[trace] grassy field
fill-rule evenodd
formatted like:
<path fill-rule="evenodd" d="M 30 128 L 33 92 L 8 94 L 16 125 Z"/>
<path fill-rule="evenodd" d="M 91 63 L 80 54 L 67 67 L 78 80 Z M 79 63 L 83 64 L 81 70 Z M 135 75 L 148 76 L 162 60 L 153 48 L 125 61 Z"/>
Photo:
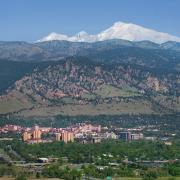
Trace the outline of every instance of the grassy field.
<path fill-rule="evenodd" d="M 95 105 L 89 104 L 77 105 L 79 104 L 73 105 L 69 104 L 69 105 L 42 107 L 37 107 L 31 110 L 32 111 L 26 110 L 25 110 L 18 114 L 18 116 L 28 117 L 50 117 L 61 114 L 62 115 L 69 115 L 73 116 L 80 115 L 98 115 L 102 114 L 107 115 L 111 115 L 130 114 L 158 114 L 154 111 L 153 111 L 150 103 L 144 100 L 140 100 L 136 101 L 136 100 L 126 102 L 124 101 L 116 103 L 117 102 L 107 103 L 105 102 L 101 104 Z"/>
<path fill-rule="evenodd" d="M 17 91 L 13 91 L 7 96 L 0 97 L 0 114 L 10 113 L 11 112 L 16 112 L 17 117 L 34 118 L 32 117 L 45 118 L 52 117 L 58 115 L 68 115 L 72 116 L 81 115 L 110 115 L 133 114 L 157 114 L 157 111 L 153 110 L 151 102 L 140 97 L 136 99 L 123 99 L 122 97 L 121 101 L 115 100 L 111 101 L 108 99 L 100 99 L 100 103 L 96 105 L 92 103 L 82 104 L 78 99 L 74 99 L 70 97 L 65 97 L 61 99 L 64 101 L 65 105 L 59 104 L 58 103 L 51 106 L 50 107 L 48 101 L 43 101 L 41 97 L 35 96 L 35 102 L 29 97 Z M 103 98 L 108 97 L 119 97 L 140 96 L 135 88 L 128 87 L 124 87 L 124 89 L 120 89 L 110 85 L 104 85 L 95 93 Z M 84 98 L 91 99 L 95 98 L 97 96 L 93 94 L 84 94 Z"/>
<path fill-rule="evenodd" d="M 95 91 L 95 93 L 103 98 L 110 97 L 126 97 L 139 96 L 138 92 L 135 89 L 126 87 L 122 89 L 114 87 L 115 86 L 107 85 L 102 85 L 99 89 Z"/>
<path fill-rule="evenodd" d="M 33 105 L 32 104 L 28 99 L 25 95 L 15 91 L 11 91 L 13 92 L 7 96 L 1 96 L 0 99 L 0 114 L 4 114 L 5 113 L 17 111 L 21 109 L 28 108 L 29 108 Z"/>
<path fill-rule="evenodd" d="M 94 94 L 89 93 L 85 93 L 80 96 L 85 99 L 91 100 L 96 98 L 96 95 Z"/>

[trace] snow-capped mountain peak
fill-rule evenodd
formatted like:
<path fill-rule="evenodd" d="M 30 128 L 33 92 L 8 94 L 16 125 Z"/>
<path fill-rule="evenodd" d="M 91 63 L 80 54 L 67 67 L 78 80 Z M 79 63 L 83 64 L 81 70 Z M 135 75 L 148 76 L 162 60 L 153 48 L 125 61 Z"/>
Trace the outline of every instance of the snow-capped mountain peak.
<path fill-rule="evenodd" d="M 81 31 L 76 35 L 80 37 L 88 36 L 88 33 L 84 31 Z"/>
<path fill-rule="evenodd" d="M 80 32 L 74 36 L 70 37 L 69 36 L 69 41 L 80 42 L 86 42 L 87 41 L 88 43 L 89 39 L 89 34 L 84 31 L 82 31 Z"/>
<path fill-rule="evenodd" d="M 64 34 L 58 34 L 54 32 L 51 33 L 47 36 L 43 38 L 40 40 L 37 41 L 39 42 L 47 41 L 58 40 L 68 40 L 68 36 Z"/>
<path fill-rule="evenodd" d="M 90 35 L 84 31 L 79 32 L 79 33 L 74 36 L 68 36 L 64 34 L 51 33 L 47 36 L 37 41 L 40 42 L 44 41 L 61 40 L 65 40 L 75 42 L 93 42 L 106 40 L 115 39 L 121 39 L 133 41 L 141 41 L 148 40 L 160 44 L 169 41 L 175 41 L 180 42 L 180 38 L 175 36 L 170 35 L 166 33 L 160 32 L 150 29 L 134 24 L 130 23 L 118 22 L 116 22 L 109 28 L 99 33 L 94 35 Z"/>

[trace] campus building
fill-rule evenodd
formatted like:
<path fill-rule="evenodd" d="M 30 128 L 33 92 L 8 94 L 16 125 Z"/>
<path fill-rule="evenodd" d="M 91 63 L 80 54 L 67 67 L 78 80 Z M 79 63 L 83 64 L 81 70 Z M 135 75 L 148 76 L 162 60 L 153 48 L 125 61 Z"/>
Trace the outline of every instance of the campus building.
<path fill-rule="evenodd" d="M 69 142 L 74 142 L 74 134 L 72 132 L 64 131 L 61 133 L 61 140 L 66 143 Z"/>

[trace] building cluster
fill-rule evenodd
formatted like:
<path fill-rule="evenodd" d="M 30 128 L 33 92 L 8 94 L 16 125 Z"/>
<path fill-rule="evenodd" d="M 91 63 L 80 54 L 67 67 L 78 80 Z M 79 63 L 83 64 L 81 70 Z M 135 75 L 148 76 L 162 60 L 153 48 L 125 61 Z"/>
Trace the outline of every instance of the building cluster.
<path fill-rule="evenodd" d="M 126 141 L 129 140 L 139 140 L 144 138 L 142 133 L 132 133 L 129 131 L 125 131 L 127 132 L 120 132 L 119 135 L 119 139 L 126 140 Z"/>
<path fill-rule="evenodd" d="M 40 127 L 36 125 L 32 128 L 26 128 L 22 133 L 22 139 L 24 142 L 31 143 L 40 143 L 51 142 L 56 140 L 57 141 L 62 141 L 66 143 L 69 142 L 73 142 L 74 140 L 74 134 L 68 130 L 63 129 L 59 128 L 40 128 Z M 50 138 L 41 137 L 44 135 L 45 136 L 49 134 L 50 136 Z"/>
<path fill-rule="evenodd" d="M 62 141 L 66 143 L 69 142 L 74 142 L 74 136 L 73 132 L 68 131 L 64 130 L 62 132 L 58 133 L 55 134 L 56 139 L 55 137 L 56 141 Z"/>
<path fill-rule="evenodd" d="M 101 126 L 99 125 L 96 126 L 94 125 L 83 123 L 78 123 L 78 124 L 70 126 L 66 128 L 62 129 L 58 129 L 56 130 L 60 132 L 56 132 L 56 140 L 58 141 L 62 141 L 66 142 L 66 143 L 71 141 L 72 143 L 75 140 L 79 142 L 86 143 L 90 142 L 94 143 L 96 142 L 100 142 L 97 137 L 99 135 L 97 134 L 101 132 Z"/>
<path fill-rule="evenodd" d="M 32 129 L 24 131 L 22 135 L 22 138 L 24 142 L 34 143 L 38 143 L 42 142 L 41 135 L 42 133 L 39 127 L 40 126 L 35 125 Z"/>
<path fill-rule="evenodd" d="M 73 125 L 66 128 L 45 128 L 37 126 L 35 126 L 32 128 L 28 128 L 24 129 L 22 135 L 22 139 L 24 142 L 31 143 L 47 142 L 56 141 L 62 141 L 66 143 L 69 142 L 74 142 L 75 139 L 77 142 L 86 143 L 96 143 L 101 142 L 102 135 L 101 130 L 101 126 L 99 125 L 96 126 L 94 125 L 83 123 L 78 123 L 80 124 Z M 46 137 L 46 135 L 50 135 L 49 138 L 47 138 L 42 137 L 43 135 Z"/>
<path fill-rule="evenodd" d="M 15 132 L 19 132 L 23 129 L 22 128 L 21 126 L 14 125 L 10 125 L 8 124 L 2 127 L 0 127 L 0 132 L 2 133 Z"/>
<path fill-rule="evenodd" d="M 101 142 L 100 138 L 101 130 L 101 126 L 99 125 L 96 126 L 94 125 L 84 123 L 80 123 L 69 127 L 72 131 L 74 134 L 74 136 L 77 142 L 86 143 L 96 143 Z"/>
<path fill-rule="evenodd" d="M 24 142 L 33 144 L 34 143 L 42 143 L 56 141 L 61 141 L 66 143 L 70 142 L 74 142 L 74 141 L 85 144 L 88 143 L 99 143 L 103 140 L 108 139 L 114 139 L 127 140 L 125 141 L 132 140 L 138 140 L 143 139 L 143 134 L 139 130 L 137 131 L 126 129 L 121 130 L 111 129 L 104 127 L 102 129 L 101 125 L 95 125 L 84 123 L 80 123 L 64 128 L 42 127 L 40 127 L 36 125 L 35 126 L 30 128 L 25 127 L 25 128 L 19 126 L 11 125 L 7 125 L 1 128 L 1 132 L 17 132 L 22 134 L 22 139 Z"/>
<path fill-rule="evenodd" d="M 101 131 L 101 127 L 100 125 L 96 126 L 94 126 L 90 124 L 82 123 L 77 124 L 66 128 L 49 128 L 45 127 L 45 128 L 37 126 L 37 125 L 32 128 L 25 128 L 23 131 L 22 136 L 22 140 L 25 142 L 30 143 L 49 142 L 56 140 L 57 141 L 62 141 L 66 143 L 69 142 L 74 142 L 74 138 L 75 140 L 83 142 L 86 138 L 87 142 L 89 142 L 91 138 L 92 143 L 99 142 L 100 142 L 98 139 L 98 133 L 102 132 Z M 43 135 L 47 135 L 47 134 L 51 135 L 50 138 L 42 138 Z"/>

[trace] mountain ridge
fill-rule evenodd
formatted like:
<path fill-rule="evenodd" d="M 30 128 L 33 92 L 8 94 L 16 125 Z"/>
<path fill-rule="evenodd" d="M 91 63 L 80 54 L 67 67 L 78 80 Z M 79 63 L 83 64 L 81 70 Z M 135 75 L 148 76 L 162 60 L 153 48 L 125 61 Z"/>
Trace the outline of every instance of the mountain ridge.
<path fill-rule="evenodd" d="M 180 111 L 179 106 L 180 101 L 179 97 L 180 93 L 179 85 L 180 79 L 179 73 L 175 72 L 167 72 L 162 73 L 157 69 L 146 68 L 126 63 L 118 63 L 106 64 L 92 61 L 91 59 L 76 57 L 78 58 L 70 58 L 44 65 L 44 68 L 38 69 L 42 66 L 32 68 L 33 70 L 17 78 L 14 82 L 0 98 L 0 114 L 12 113 L 18 116 L 53 116 L 56 114 L 70 114 L 74 115 L 83 114 L 120 114 L 124 113 L 137 114 L 156 114 L 178 112 Z"/>
<path fill-rule="evenodd" d="M 26 61 L 32 62 L 47 61 L 55 61 L 60 60 L 67 57 L 74 56 L 87 56 L 97 54 L 98 58 L 103 55 L 103 50 L 107 55 L 107 52 L 116 51 L 115 57 L 121 59 L 122 54 L 126 54 L 126 57 L 129 58 L 128 53 L 134 57 L 137 57 L 145 52 L 147 52 L 146 56 L 158 56 L 154 59 L 162 59 L 162 63 L 166 58 L 169 63 L 171 58 L 173 62 L 176 61 L 177 63 L 180 55 L 180 43 L 176 42 L 167 42 L 159 45 L 150 41 L 146 41 L 136 42 L 124 40 L 116 39 L 111 40 L 101 41 L 92 43 L 82 42 L 58 41 L 60 40 L 54 41 L 49 41 L 38 43 L 33 43 L 33 44 L 25 42 L 0 42 L 0 60 Z M 132 63 L 134 62 L 132 59 Z M 150 51 L 155 51 L 153 52 Z"/>
<path fill-rule="evenodd" d="M 39 42 L 49 41 L 56 40 L 64 40 L 72 42 L 95 42 L 113 39 L 120 39 L 134 41 L 141 41 L 148 40 L 159 44 L 164 43 L 168 41 L 175 41 L 180 42 L 180 38 L 169 34 L 157 31 L 140 26 L 132 23 L 128 23 L 120 22 L 120 21 L 115 23 L 110 27 L 104 30 L 99 33 L 92 35 L 84 31 L 80 31 L 80 32 L 73 36 L 69 36 L 65 34 L 60 34 L 53 32 L 39 40 L 36 41 Z"/>

